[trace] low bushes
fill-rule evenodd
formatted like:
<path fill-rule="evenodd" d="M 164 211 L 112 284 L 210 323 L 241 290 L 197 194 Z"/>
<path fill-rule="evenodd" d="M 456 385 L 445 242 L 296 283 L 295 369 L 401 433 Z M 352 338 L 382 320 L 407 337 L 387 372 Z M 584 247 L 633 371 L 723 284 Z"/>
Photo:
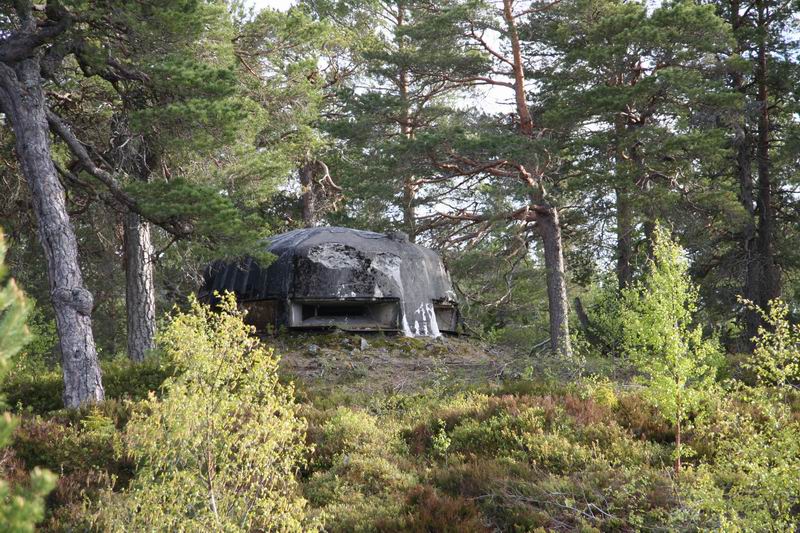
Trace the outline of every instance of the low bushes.
<path fill-rule="evenodd" d="M 108 388 L 123 398 L 80 410 L 36 413 L 31 404 L 24 408 L 11 450 L 4 451 L 2 475 L 23 484 L 31 467 L 42 466 L 60 474 L 58 485 L 49 498 L 44 530 L 146 530 L 157 526 L 214 529 L 222 519 L 230 530 L 240 529 L 237 502 L 269 498 L 272 509 L 241 529 L 314 529 L 324 522 L 325 531 L 551 531 L 726 530 L 789 529 L 795 521 L 800 495 L 796 473 L 800 465 L 800 397 L 787 380 L 752 384 L 722 382 L 703 406 L 687 418 L 682 473 L 674 472 L 675 431 L 634 383 L 619 385 L 601 377 L 569 382 L 537 381 L 533 375 L 478 390 L 440 389 L 434 394 L 331 394 L 326 385 L 307 384 L 301 396 L 277 377 L 276 358 L 246 334 L 232 307 L 220 317 L 197 307 L 189 314 L 176 316 L 161 340 L 162 356 L 140 367 L 121 361 L 107 362 Z M 208 492 L 208 472 L 214 472 L 216 506 L 225 502 L 226 516 L 216 518 Z M 268 493 L 261 490 L 269 467 L 277 480 Z"/>
<path fill-rule="evenodd" d="M 26 367 L 12 371 L 3 383 L 0 391 L 6 398 L 8 405 L 18 410 L 42 414 L 62 409 L 63 382 L 60 367 L 49 368 L 41 366 L 34 369 Z M 155 355 L 142 363 L 135 363 L 121 357 L 101 362 L 106 399 L 120 399 L 141 400 L 147 398 L 150 392 L 157 392 L 166 378 L 174 374 L 174 368 L 160 357 Z"/>

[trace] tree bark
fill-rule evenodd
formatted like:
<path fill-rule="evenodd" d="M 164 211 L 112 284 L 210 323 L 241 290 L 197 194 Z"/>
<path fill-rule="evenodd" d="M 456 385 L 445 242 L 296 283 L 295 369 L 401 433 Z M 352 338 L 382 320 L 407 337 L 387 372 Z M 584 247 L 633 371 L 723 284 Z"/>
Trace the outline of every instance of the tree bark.
<path fill-rule="evenodd" d="M 308 161 L 299 168 L 299 175 L 302 197 L 302 218 L 304 227 L 314 227 L 316 224 L 315 199 L 314 192 L 314 161 Z"/>
<path fill-rule="evenodd" d="M 402 186 L 402 222 L 404 230 L 407 234 L 410 242 L 415 242 L 417 237 L 415 201 L 417 192 L 416 177 L 412 174 L 404 176 Z M 397 83 L 401 106 L 399 120 L 400 132 L 402 136 L 409 140 L 414 138 L 414 127 L 411 114 L 411 104 L 409 92 L 410 83 L 408 70 L 401 66 L 398 72 Z M 398 32 L 402 31 L 405 25 L 406 5 L 404 1 L 397 1 L 397 24 L 395 32 L 397 46 L 400 53 L 405 51 L 405 42 L 403 37 L 398 36 Z"/>
<path fill-rule="evenodd" d="M 527 103 L 525 92 L 524 66 L 522 60 L 522 55 L 520 42 L 513 11 L 513 0 L 503 0 L 503 15 L 508 32 L 508 36 L 511 44 L 514 81 L 515 102 L 520 122 L 520 131 L 525 135 L 531 135 L 533 132 L 533 121 Z"/>
<path fill-rule="evenodd" d="M 633 278 L 632 267 L 631 268 L 633 246 L 632 242 L 633 230 L 633 217 L 629 194 L 624 187 L 615 187 L 616 215 L 616 273 L 619 289 L 621 290 L 627 287 L 631 284 Z"/>
<path fill-rule="evenodd" d="M 545 214 L 540 212 L 536 220 L 536 226 L 543 243 L 548 295 L 550 330 L 550 345 L 553 352 L 568 356 L 572 353 L 569 331 L 568 317 L 569 313 L 561 232 L 558 212 L 555 207 L 550 207 Z"/>
<path fill-rule="evenodd" d="M 765 0 L 761 0 L 757 3 L 758 15 L 758 26 L 762 30 L 758 46 L 758 62 L 756 78 L 758 89 L 757 99 L 759 106 L 758 135 L 756 153 L 758 176 L 758 216 L 757 247 L 762 264 L 760 304 L 764 309 L 768 309 L 770 301 L 780 296 L 781 292 L 780 272 L 774 252 L 775 218 L 773 206 L 773 187 L 770 170 L 770 122 L 767 81 L 768 71 L 766 33 L 768 25 Z"/>
<path fill-rule="evenodd" d="M 621 290 L 629 286 L 633 278 L 632 266 L 634 225 L 633 218 L 633 212 L 628 184 L 628 179 L 623 144 L 623 140 L 626 130 L 626 119 L 620 114 L 615 119 L 614 128 L 615 136 L 615 176 L 616 184 L 615 189 L 616 233 L 616 273 L 619 289 Z"/>
<path fill-rule="evenodd" d="M 416 214 L 414 206 L 414 202 L 416 194 L 416 190 L 412 182 L 413 176 L 412 178 L 406 179 L 403 185 L 403 224 L 405 231 L 409 237 L 409 241 L 413 243 L 416 239 Z"/>
<path fill-rule="evenodd" d="M 151 225 L 134 212 L 125 213 L 124 230 L 126 285 L 127 336 L 128 357 L 135 362 L 143 362 L 147 352 L 153 349 L 156 329 L 156 316 L 154 270 L 154 251 L 151 239 Z"/>
<path fill-rule="evenodd" d="M 52 159 L 45 101 L 38 57 L 34 54 L 10 65 L 0 62 L 0 105 L 11 123 L 15 134 L 17 155 L 29 188 L 38 226 L 39 236 L 47 263 L 52 303 L 54 307 L 62 357 L 62 368 L 64 380 L 64 403 L 68 408 L 104 400 L 104 393 L 93 335 L 91 315 L 93 304 L 92 294 L 85 287 L 79 267 L 77 241 L 66 208 L 65 192 L 60 182 Z"/>
<path fill-rule="evenodd" d="M 146 355 L 154 347 L 156 326 L 155 306 L 156 298 L 154 278 L 155 256 L 151 238 L 151 224 L 140 215 L 129 208 L 123 218 L 123 241 L 124 253 L 123 257 L 126 280 L 126 306 L 127 348 L 128 356 L 133 362 L 143 362 Z M 146 137 L 132 132 L 125 116 L 119 116 L 115 122 L 114 135 L 110 157 L 118 171 L 122 170 L 129 179 L 146 182 L 150 180 L 152 168 L 157 168 L 158 159 L 150 149 Z"/>
<path fill-rule="evenodd" d="M 745 298 L 755 303 L 760 301 L 759 295 L 761 272 L 761 264 L 756 247 L 757 220 L 752 170 L 754 139 L 749 127 L 747 117 L 743 115 L 734 133 L 735 171 L 739 187 L 739 200 L 747 215 L 747 220 L 742 229 L 741 247 L 744 258 L 743 286 L 742 291 Z M 745 309 L 743 340 L 744 345 L 752 349 L 752 338 L 756 335 L 761 319 L 757 312 Z M 743 22 L 739 14 L 740 6 L 739 0 L 732 0 L 730 9 L 731 25 L 734 31 L 738 30 Z M 748 87 L 743 74 L 737 71 L 732 76 L 733 89 L 747 98 Z M 739 42 L 738 50 L 741 54 L 747 44 Z"/>
<path fill-rule="evenodd" d="M 416 196 L 416 188 L 414 175 L 409 175 L 404 177 L 402 187 L 403 197 L 402 213 L 403 211 L 403 225 L 405 230 L 409 237 L 410 242 L 415 242 L 416 236 L 416 216 L 414 204 Z M 405 69 L 401 69 L 399 75 L 399 90 L 402 108 L 401 110 L 400 123 L 401 134 L 407 139 L 413 139 L 414 135 L 413 127 L 411 123 L 409 96 L 409 86 L 408 75 Z M 402 23 L 402 16 L 400 20 Z"/>
<path fill-rule="evenodd" d="M 768 310 L 772 300 L 781 296 L 781 276 L 774 245 L 775 233 L 775 218 L 773 194 L 777 187 L 772 178 L 770 160 L 770 118 L 768 96 L 768 54 L 766 36 L 769 24 L 769 16 L 764 0 L 756 2 L 756 24 L 761 31 L 757 43 L 755 73 L 756 99 L 758 114 L 755 135 L 748 130 L 747 118 L 743 118 L 735 136 L 736 170 L 740 188 L 740 200 L 749 217 L 743 229 L 741 245 L 744 257 L 743 296 L 763 309 Z M 752 349 L 752 341 L 763 321 L 757 312 L 745 310 L 743 342 Z M 744 23 L 739 13 L 740 3 L 734 0 L 731 4 L 731 24 L 735 31 Z M 734 89 L 747 97 L 749 88 L 742 74 L 736 74 L 733 81 Z M 755 156 L 757 182 L 754 183 L 752 175 L 753 156 Z M 742 50 L 749 48 L 750 42 L 740 42 L 738 47 Z"/>
<path fill-rule="evenodd" d="M 549 309 L 550 348 L 553 352 L 568 356 L 572 353 L 569 332 L 569 307 L 567 297 L 565 267 L 560 222 L 557 208 L 546 204 L 546 197 L 540 175 L 537 182 L 529 174 L 523 170 L 522 177 L 531 189 L 529 195 L 532 202 L 536 207 L 536 227 L 543 244 Z M 503 16 L 511 45 L 512 55 L 511 64 L 514 76 L 515 107 L 520 123 L 520 133 L 529 137 L 533 135 L 534 123 L 527 104 L 525 88 L 525 76 L 519 36 L 513 11 L 513 0 L 503 0 Z"/>
<path fill-rule="evenodd" d="M 741 243 L 744 260 L 743 287 L 743 297 L 755 303 L 760 302 L 760 282 L 762 269 L 758 251 L 756 247 L 757 241 L 756 205 L 753 193 L 754 187 L 752 176 L 752 156 L 753 142 L 752 135 L 747 130 L 746 124 L 742 124 L 741 130 L 736 136 L 736 174 L 738 179 L 740 192 L 739 197 L 741 203 L 748 216 L 743 228 Z M 748 309 L 745 312 L 744 336 L 743 341 L 746 346 L 752 347 L 752 339 L 757 333 L 761 321 L 760 314 Z"/>

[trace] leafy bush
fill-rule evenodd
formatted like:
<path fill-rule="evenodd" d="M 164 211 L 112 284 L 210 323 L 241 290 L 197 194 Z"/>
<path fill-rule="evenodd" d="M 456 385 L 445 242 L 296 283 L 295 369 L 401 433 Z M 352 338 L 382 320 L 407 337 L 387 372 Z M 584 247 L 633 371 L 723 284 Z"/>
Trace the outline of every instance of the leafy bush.
<path fill-rule="evenodd" d="M 703 428 L 705 435 L 713 444 L 713 458 L 699 467 L 688 485 L 688 502 L 694 524 L 702 528 L 730 531 L 792 531 L 797 525 L 797 511 L 800 499 L 800 421 L 766 389 L 743 389 L 724 399 L 714 424 Z"/>
<path fill-rule="evenodd" d="M 378 427 L 376 419 L 364 411 L 341 407 L 337 409 L 331 417 L 322 424 L 314 456 L 316 465 L 329 466 L 333 464 L 336 458 L 356 452 L 370 454 L 385 450 L 387 443 L 387 436 L 384 430 Z"/>
<path fill-rule="evenodd" d="M 100 411 L 99 406 L 92 406 L 91 410 L 75 424 L 71 421 L 54 417 L 44 418 L 38 415 L 24 417 L 14 436 L 14 447 L 16 454 L 28 464 L 41 466 L 68 474 L 87 471 L 94 468 L 109 469 L 118 464 L 115 452 L 120 446 L 119 436 L 113 420 Z M 116 476 L 124 475 L 120 469 L 114 469 L 112 473 Z"/>
<path fill-rule="evenodd" d="M 31 472 L 28 482 L 16 483 L 12 486 L 4 477 L 0 477 L 0 523 L 5 531 L 20 532 L 33 531 L 35 523 L 42 519 L 44 512 L 43 499 L 52 489 L 55 483 L 55 476 L 49 472 L 37 468 Z M 22 348 L 29 338 L 29 333 L 25 324 L 29 309 L 24 297 L 13 281 L 2 283 L 5 276 L 4 260 L 6 249 L 2 232 L 0 232 L 0 285 L 0 380 L 5 377 L 10 361 Z M 12 435 L 16 421 L 7 413 L 0 413 L 0 448 L 6 446 Z"/>
<path fill-rule="evenodd" d="M 789 320 L 789 309 L 786 303 L 777 299 L 770 302 L 770 309 L 766 311 L 746 300 L 742 300 L 745 304 L 760 315 L 765 325 L 760 326 L 755 340 L 755 348 L 749 361 L 744 366 L 754 372 L 760 385 L 777 388 L 781 393 L 791 389 L 793 385 L 800 382 L 800 324 L 792 324 Z"/>
<path fill-rule="evenodd" d="M 398 440 L 392 427 L 386 424 L 379 426 L 376 418 L 362 410 L 340 407 L 309 433 L 315 437 L 316 447 L 311 474 L 303 488 L 311 503 L 326 517 L 326 529 L 330 531 L 381 531 L 394 529 L 403 506 L 404 494 L 418 482 L 413 467 L 401 454 L 405 449 L 403 443 Z"/>
<path fill-rule="evenodd" d="M 667 231 L 657 226 L 653 246 L 653 259 L 643 280 L 623 292 L 624 307 L 620 313 L 623 325 L 625 353 L 643 376 L 644 396 L 676 430 L 675 470 L 680 471 L 682 457 L 685 453 L 680 433 L 689 422 L 692 413 L 700 407 L 703 400 L 714 387 L 716 371 L 721 359 L 719 348 L 715 341 L 704 338 L 701 326 L 692 324 L 697 307 L 698 291 L 689 278 L 687 262 L 680 247 L 672 241 Z"/>
<path fill-rule="evenodd" d="M 168 362 L 154 355 L 139 363 L 132 362 L 126 357 L 122 357 L 101 361 L 103 380 L 107 398 L 139 400 L 146 399 L 151 392 L 158 392 L 165 379 L 175 373 L 175 368 Z M 60 410 L 63 406 L 62 396 L 63 388 L 63 377 L 59 366 L 42 368 L 32 371 L 27 367 L 14 369 L 3 384 L 2 389 L 10 405 L 19 409 L 39 414 Z"/>
<path fill-rule="evenodd" d="M 124 439 L 125 449 L 137 466 L 136 475 L 128 488 L 117 494 L 106 493 L 97 516 L 97 526 L 108 531 L 145 530 L 210 530 L 221 531 L 276 530 L 313 530 L 318 526 L 306 517 L 306 503 L 299 493 L 296 474 L 308 450 L 304 442 L 306 422 L 298 416 L 291 388 L 278 383 L 276 355 L 263 348 L 243 321 L 231 294 L 222 298 L 218 313 L 192 299 L 190 311 L 176 313 L 159 335 L 158 342 L 165 356 L 178 370 L 178 375 L 164 381 L 162 399 L 153 394 L 140 404 L 126 427 Z"/>

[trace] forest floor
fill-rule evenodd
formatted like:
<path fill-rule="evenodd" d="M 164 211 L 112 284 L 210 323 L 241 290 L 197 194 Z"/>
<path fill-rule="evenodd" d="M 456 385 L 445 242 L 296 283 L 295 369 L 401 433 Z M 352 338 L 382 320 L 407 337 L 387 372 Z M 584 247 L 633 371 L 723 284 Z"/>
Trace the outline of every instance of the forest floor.
<path fill-rule="evenodd" d="M 523 371 L 523 361 L 512 350 L 488 345 L 473 338 L 452 336 L 429 339 L 389 336 L 379 333 L 350 334 L 342 332 L 328 333 L 304 333 L 271 338 L 265 341 L 281 356 L 281 369 L 285 376 L 319 392 L 333 389 L 371 394 L 380 393 L 392 394 L 421 392 L 443 384 L 464 387 L 496 384 Z"/>
<path fill-rule="evenodd" d="M 282 382 L 293 382 L 300 415 L 306 420 L 310 451 L 300 472 L 300 486 L 310 514 L 324 520 L 326 532 L 459 532 L 606 531 L 673 530 L 662 525 L 681 506 L 671 467 L 674 434 L 634 388 L 603 378 L 580 378 L 588 364 L 521 353 L 466 337 L 421 339 L 341 333 L 292 334 L 263 339 L 279 356 Z M 86 531 L 87 511 L 111 485 L 120 491 L 137 472 L 129 457 L 115 453 L 136 401 L 149 397 L 173 371 L 156 360 L 137 365 L 117 359 L 102 363 L 108 402 L 80 411 L 60 411 L 61 378 L 59 369 L 14 372 L 1 390 L 21 418 L 13 445 L 0 460 L 0 475 L 13 480 L 37 465 L 59 474 L 58 487 L 50 498 L 41 531 Z M 710 446 L 689 434 L 685 439 L 701 453 Z"/>

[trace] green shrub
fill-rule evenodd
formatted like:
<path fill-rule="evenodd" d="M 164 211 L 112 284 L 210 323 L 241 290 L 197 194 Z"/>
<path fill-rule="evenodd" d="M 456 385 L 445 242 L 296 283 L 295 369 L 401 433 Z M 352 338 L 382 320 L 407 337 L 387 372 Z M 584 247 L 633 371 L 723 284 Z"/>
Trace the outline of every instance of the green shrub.
<path fill-rule="evenodd" d="M 789 306 L 781 300 L 771 300 L 769 310 L 765 311 L 746 300 L 741 300 L 761 316 L 765 326 L 759 326 L 758 334 L 755 340 L 755 348 L 752 355 L 744 366 L 755 374 L 761 386 L 774 387 L 782 394 L 793 389 L 800 380 L 800 324 L 794 324 L 789 321 Z"/>
<path fill-rule="evenodd" d="M 338 457 L 333 465 L 326 470 L 315 472 L 307 483 L 304 493 L 315 506 L 324 507 L 333 503 L 345 501 L 355 493 L 372 495 L 397 493 L 406 490 L 416 482 L 416 476 L 396 462 L 382 457 L 357 453 Z"/>
<path fill-rule="evenodd" d="M 362 410 L 340 407 L 326 419 L 317 421 L 308 433 L 314 437 L 315 453 L 311 473 L 304 486 L 304 492 L 310 501 L 326 518 L 326 529 L 330 531 L 381 531 L 393 529 L 402 510 L 405 492 L 418 482 L 414 467 L 404 456 L 408 450 L 397 437 L 394 425 L 388 421 L 379 426 L 377 418 Z"/>
<path fill-rule="evenodd" d="M 384 492 L 374 495 L 352 492 L 326 505 L 319 514 L 325 518 L 325 530 L 331 533 L 382 533 L 386 531 L 403 529 L 399 526 L 403 524 L 404 501 L 401 495 L 395 495 L 387 496 Z"/>
<path fill-rule="evenodd" d="M 263 348 L 243 321 L 232 295 L 223 296 L 218 313 L 192 299 L 188 313 L 177 312 L 159 334 L 157 341 L 168 361 L 178 369 L 177 375 L 164 381 L 162 398 L 152 395 L 138 406 L 125 431 L 125 449 L 137 466 L 136 475 L 128 488 L 117 494 L 107 492 L 100 503 L 96 522 L 98 527 L 106 531 L 149 530 L 197 530 L 230 531 L 269 530 L 296 531 L 317 529 L 306 515 L 306 503 L 299 493 L 296 474 L 308 450 L 304 442 L 306 422 L 298 416 L 291 388 L 278 384 L 277 357 Z"/>
<path fill-rule="evenodd" d="M 43 498 L 52 490 L 55 483 L 55 476 L 49 472 L 37 468 L 32 471 L 27 480 L 13 484 L 0 476 L 0 524 L 5 531 L 20 532 L 33 531 L 35 523 L 42 519 L 44 512 Z M 4 260 L 6 249 L 3 235 L 0 230 L 0 382 L 5 377 L 12 358 L 20 351 L 30 336 L 25 324 L 29 309 L 24 296 L 13 281 L 5 282 L 5 273 Z M 0 449 L 6 446 L 11 438 L 16 422 L 8 413 L 0 413 Z"/>
<path fill-rule="evenodd" d="M 675 470 L 680 472 L 682 458 L 686 453 L 682 441 L 682 430 L 688 429 L 694 413 L 698 411 L 715 385 L 716 371 L 722 360 L 718 343 L 713 339 L 704 338 L 701 326 L 693 323 L 699 297 L 697 288 L 691 281 L 683 251 L 670 237 L 667 231 L 659 226 L 656 230 L 653 245 L 653 256 L 644 279 L 623 291 L 623 307 L 620 313 L 623 325 L 624 347 L 625 353 L 641 375 L 641 382 L 644 386 L 643 395 L 675 429 Z"/>
<path fill-rule="evenodd" d="M 483 420 L 472 418 L 467 418 L 454 427 L 450 435 L 451 443 L 450 447 L 453 453 L 467 453 L 492 456 L 498 455 L 523 457 L 526 453 L 524 442 L 526 433 L 539 433 L 544 425 L 541 409 L 530 408 L 513 415 L 505 411 L 500 412 Z"/>
<path fill-rule="evenodd" d="M 797 511 L 800 501 L 800 422 L 785 405 L 778 401 L 770 389 L 748 389 L 744 388 L 724 399 L 713 423 L 701 428 L 713 449 L 713 455 L 698 467 L 686 484 L 688 508 L 693 512 L 692 525 L 708 529 L 727 531 L 792 531 L 797 525 Z"/>
<path fill-rule="evenodd" d="M 156 353 L 147 358 L 142 362 L 135 362 L 125 357 L 117 357 L 102 363 L 103 381 L 107 398 L 117 399 L 146 400 L 151 392 L 158 393 L 165 380 L 175 374 L 176 370 L 172 363 Z"/>
<path fill-rule="evenodd" d="M 175 373 L 173 366 L 159 357 L 153 356 L 140 363 L 135 363 L 124 357 L 101 361 L 104 385 L 107 399 L 124 399 L 139 400 L 146 399 L 150 392 L 158 392 L 164 380 Z M 32 372 L 29 368 L 15 368 L 2 386 L 2 391 L 10 405 L 20 410 L 41 414 L 59 410 L 63 407 L 62 397 L 63 389 L 63 380 L 60 367 L 44 367 Z"/>
<path fill-rule="evenodd" d="M 14 436 L 14 449 L 17 455 L 29 465 L 45 467 L 68 474 L 95 469 L 111 469 L 116 476 L 124 474 L 113 467 L 118 464 L 116 453 L 120 448 L 121 442 L 113 420 L 101 412 L 93 405 L 91 411 L 81 420 L 75 423 L 53 417 L 47 418 L 37 415 L 24 417 Z"/>
<path fill-rule="evenodd" d="M 33 413 L 42 414 L 61 409 L 63 405 L 62 395 L 63 391 L 63 380 L 60 367 L 52 369 L 46 369 L 36 372 L 22 372 L 14 371 L 2 385 L 2 393 L 6 398 L 9 405 L 19 410 L 25 410 Z"/>
<path fill-rule="evenodd" d="M 332 465 L 337 457 L 357 452 L 365 454 L 380 455 L 391 442 L 391 436 L 383 429 L 378 427 L 376 418 L 363 411 L 340 407 L 334 413 L 331 417 L 322 424 L 315 448 L 314 461 L 317 466 L 323 467 Z"/>

